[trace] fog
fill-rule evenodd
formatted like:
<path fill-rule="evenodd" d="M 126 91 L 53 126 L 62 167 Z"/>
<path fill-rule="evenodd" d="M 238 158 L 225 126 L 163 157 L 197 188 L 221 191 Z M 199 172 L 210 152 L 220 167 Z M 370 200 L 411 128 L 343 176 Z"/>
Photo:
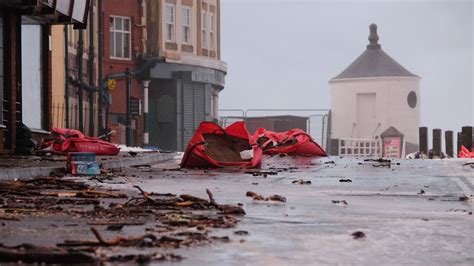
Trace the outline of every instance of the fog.
<path fill-rule="evenodd" d="M 421 122 L 425 127 L 459 131 L 462 125 L 474 125 L 473 32 L 473 20 L 474 6 L 472 1 L 350 1 L 238 0 L 222 0 L 222 59 L 229 64 L 225 90 L 220 95 L 220 109 L 235 108 L 241 109 L 256 108 L 330 108 L 330 88 L 328 82 L 353 62 L 367 47 L 370 23 L 376 23 L 382 49 L 408 70 L 421 77 Z"/>

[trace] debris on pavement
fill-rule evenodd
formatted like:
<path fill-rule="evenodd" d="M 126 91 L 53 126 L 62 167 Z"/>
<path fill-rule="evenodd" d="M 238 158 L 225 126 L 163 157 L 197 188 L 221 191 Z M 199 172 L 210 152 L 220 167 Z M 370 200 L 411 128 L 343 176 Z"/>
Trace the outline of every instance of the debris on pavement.
<path fill-rule="evenodd" d="M 66 240 L 57 244 L 58 248 L 37 247 L 27 243 L 16 247 L 4 247 L 0 240 L 0 262 L 14 262 L 19 261 L 33 263 L 92 263 L 108 261 L 121 262 L 174 261 L 181 260 L 180 256 L 159 253 L 143 254 L 131 254 L 125 251 L 112 257 L 103 257 L 100 249 L 117 246 L 128 248 L 175 248 L 209 244 L 215 242 L 227 242 L 231 240 L 226 236 L 211 236 L 212 228 L 232 228 L 238 223 L 237 216 L 246 215 L 242 206 L 218 204 L 210 190 L 206 190 L 208 200 L 185 194 L 181 195 L 150 193 L 143 190 L 140 186 L 133 185 L 140 192 L 138 197 L 132 189 L 127 193 L 111 190 L 95 188 L 83 182 L 62 178 L 44 177 L 29 180 L 0 181 L 0 218 L 16 224 L 34 217 L 62 217 L 76 220 L 75 226 L 86 224 L 104 226 L 100 228 L 92 227 L 90 228 L 96 239 L 90 240 Z M 107 240 L 99 231 L 118 232 L 124 227 L 132 225 L 147 226 L 152 232 L 137 236 L 117 236 Z"/>
<path fill-rule="evenodd" d="M 354 238 L 352 239 L 361 239 L 366 238 L 366 234 L 364 232 L 360 231 L 357 231 L 353 233 L 350 235 Z"/>
<path fill-rule="evenodd" d="M 349 203 L 345 200 L 332 200 L 331 202 L 334 204 L 341 206 L 347 206 L 348 204 Z"/>
<path fill-rule="evenodd" d="M 296 180 L 292 181 L 292 184 L 295 184 L 306 185 L 313 183 L 309 180 L 297 179 L 299 180 Z"/>
<path fill-rule="evenodd" d="M 282 196 L 278 195 L 273 195 L 266 197 L 251 191 L 247 191 L 246 196 L 249 197 L 253 198 L 253 200 L 258 201 L 273 201 L 286 202 L 286 198 Z"/>
<path fill-rule="evenodd" d="M 370 162 L 385 163 L 390 163 L 393 161 L 389 159 L 378 158 L 380 159 L 364 159 L 364 162 Z"/>
<path fill-rule="evenodd" d="M 0 262 L 18 262 L 35 264 L 33 263 L 60 264 L 73 264 L 96 263 L 99 261 L 98 257 L 94 254 L 84 252 L 69 250 L 64 248 L 52 247 L 41 247 L 27 244 L 11 247 L 7 247 L 0 243 Z"/>
<path fill-rule="evenodd" d="M 459 201 L 467 201 L 471 198 L 465 195 L 464 196 L 460 196 L 459 199 Z"/>
<path fill-rule="evenodd" d="M 238 235 L 242 235 L 240 236 L 245 235 L 249 235 L 248 231 L 242 230 L 238 230 L 240 231 L 235 231 L 234 234 Z"/>
<path fill-rule="evenodd" d="M 350 179 L 339 179 L 339 182 L 344 182 L 349 183 L 353 181 Z"/>
<path fill-rule="evenodd" d="M 253 176 L 260 176 L 267 177 L 269 175 L 278 175 L 278 172 L 276 171 L 246 171 L 245 174 L 249 174 Z"/>

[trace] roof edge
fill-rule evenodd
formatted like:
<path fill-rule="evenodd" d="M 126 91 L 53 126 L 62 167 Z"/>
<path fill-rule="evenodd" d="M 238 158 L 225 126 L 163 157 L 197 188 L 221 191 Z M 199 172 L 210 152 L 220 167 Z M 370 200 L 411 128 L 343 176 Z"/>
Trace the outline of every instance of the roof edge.
<path fill-rule="evenodd" d="M 329 80 L 329 83 L 344 82 L 355 81 L 372 80 L 391 79 L 415 79 L 420 80 L 423 78 L 422 77 L 415 75 L 411 76 L 388 76 L 372 77 L 368 77 L 348 78 L 333 78 Z"/>

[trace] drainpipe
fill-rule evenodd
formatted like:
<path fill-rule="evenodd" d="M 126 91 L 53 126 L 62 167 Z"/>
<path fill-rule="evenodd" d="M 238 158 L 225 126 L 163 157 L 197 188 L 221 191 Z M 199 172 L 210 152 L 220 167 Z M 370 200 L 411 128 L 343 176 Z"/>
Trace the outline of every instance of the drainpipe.
<path fill-rule="evenodd" d="M 64 53 L 65 65 L 65 97 L 65 127 L 68 128 L 70 127 L 69 122 L 69 80 L 68 82 L 69 76 L 69 56 L 68 47 L 69 49 L 68 40 L 68 33 L 69 35 L 68 27 L 66 24 L 64 27 L 64 40 L 65 40 L 64 44 L 64 48 L 65 54 Z"/>
<path fill-rule="evenodd" d="M 147 9 L 146 0 L 142 0 L 141 4 L 142 10 L 141 24 L 142 28 L 142 52 L 143 54 L 147 54 Z"/>
<path fill-rule="evenodd" d="M 104 134 L 104 126 L 103 105 L 104 105 L 103 100 L 103 71 L 102 67 L 103 61 L 103 50 L 104 46 L 103 33 L 103 0 L 98 0 L 98 30 L 98 89 L 99 87 L 98 94 L 98 129 L 99 135 Z"/>
<path fill-rule="evenodd" d="M 94 12 L 93 3 L 91 3 L 91 7 L 89 13 L 90 16 L 88 25 L 89 29 L 89 46 L 88 63 L 89 89 L 88 93 L 89 101 L 89 136 L 94 136 L 94 120 L 95 122 L 94 115 L 94 95 L 93 91 L 94 91 L 93 87 L 94 81 Z"/>
<path fill-rule="evenodd" d="M 149 105 L 148 100 L 149 88 L 150 80 L 145 80 L 141 83 L 143 83 L 144 91 L 144 105 L 143 124 L 143 129 L 144 133 L 143 134 L 143 138 L 144 146 L 148 145 L 149 143 L 148 123 L 148 119 Z"/>
<path fill-rule="evenodd" d="M 126 145 L 131 147 L 132 143 L 132 138 L 131 117 L 131 81 L 132 75 L 129 69 L 127 67 L 126 72 Z"/>
<path fill-rule="evenodd" d="M 78 90 L 79 106 L 79 130 L 84 133 L 83 116 L 83 66 L 83 62 L 82 64 L 83 58 L 83 30 L 79 30 L 79 37 L 78 44 L 77 57 L 78 79 L 77 77 L 78 83 L 78 87 L 77 85 Z"/>

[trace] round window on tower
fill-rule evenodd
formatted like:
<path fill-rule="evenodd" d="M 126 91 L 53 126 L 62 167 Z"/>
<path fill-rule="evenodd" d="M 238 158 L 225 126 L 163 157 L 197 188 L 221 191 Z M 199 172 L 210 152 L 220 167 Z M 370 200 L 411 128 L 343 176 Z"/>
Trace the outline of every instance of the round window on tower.
<path fill-rule="evenodd" d="M 417 96 L 415 92 L 413 91 L 412 91 L 408 94 L 407 101 L 408 105 L 412 108 L 415 108 L 417 104 Z"/>

